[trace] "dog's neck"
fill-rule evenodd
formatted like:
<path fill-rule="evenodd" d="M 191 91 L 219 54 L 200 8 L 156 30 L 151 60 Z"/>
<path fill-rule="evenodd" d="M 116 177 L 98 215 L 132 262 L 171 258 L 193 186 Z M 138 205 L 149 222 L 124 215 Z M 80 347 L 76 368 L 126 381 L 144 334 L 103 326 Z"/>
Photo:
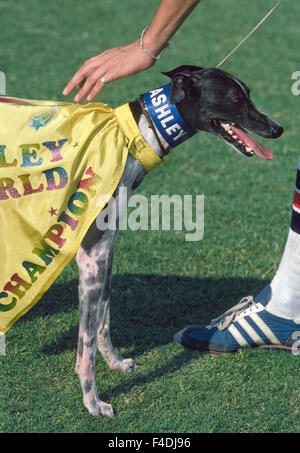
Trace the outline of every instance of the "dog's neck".
<path fill-rule="evenodd" d="M 152 148 L 156 152 L 158 156 L 162 158 L 169 153 L 171 149 L 167 142 L 163 138 L 153 123 L 147 111 L 142 104 L 142 100 L 141 98 L 129 103 L 130 108 L 141 134 L 145 140 Z"/>
<path fill-rule="evenodd" d="M 171 103 L 169 99 L 170 91 L 170 85 L 164 85 L 164 86 L 140 96 L 139 99 L 129 104 L 134 118 L 143 137 L 158 155 L 162 157 L 169 153 L 171 149 L 180 144 L 196 133 L 182 118 L 175 105 Z"/>

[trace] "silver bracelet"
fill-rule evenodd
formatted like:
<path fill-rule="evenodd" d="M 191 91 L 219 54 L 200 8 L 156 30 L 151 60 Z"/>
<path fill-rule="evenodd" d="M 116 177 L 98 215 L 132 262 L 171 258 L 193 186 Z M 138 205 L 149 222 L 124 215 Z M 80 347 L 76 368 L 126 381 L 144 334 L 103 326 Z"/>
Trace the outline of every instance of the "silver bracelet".
<path fill-rule="evenodd" d="M 145 33 L 149 27 L 148 25 L 142 32 L 140 38 L 140 47 L 143 52 L 155 60 L 159 60 L 162 52 L 164 50 L 171 47 L 170 43 L 168 42 L 165 44 L 160 54 L 156 56 L 153 55 L 144 48 L 143 43 L 143 38 Z"/>

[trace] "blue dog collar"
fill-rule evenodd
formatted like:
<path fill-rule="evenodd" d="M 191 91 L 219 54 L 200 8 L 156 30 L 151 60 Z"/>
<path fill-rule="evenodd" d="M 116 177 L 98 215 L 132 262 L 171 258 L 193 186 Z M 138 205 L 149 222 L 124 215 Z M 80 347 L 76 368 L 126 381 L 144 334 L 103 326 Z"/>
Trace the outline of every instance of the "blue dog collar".
<path fill-rule="evenodd" d="M 175 104 L 171 104 L 169 99 L 170 91 L 170 83 L 159 88 L 144 94 L 144 101 L 152 121 L 163 138 L 171 148 L 174 148 L 192 136 L 197 132 L 187 125 L 181 117 Z"/>

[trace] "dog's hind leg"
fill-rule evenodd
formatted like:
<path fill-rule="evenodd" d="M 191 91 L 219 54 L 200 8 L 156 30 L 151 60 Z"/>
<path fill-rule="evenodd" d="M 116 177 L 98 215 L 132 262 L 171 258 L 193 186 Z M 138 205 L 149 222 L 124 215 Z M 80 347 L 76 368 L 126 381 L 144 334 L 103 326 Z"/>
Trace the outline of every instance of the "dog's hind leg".
<path fill-rule="evenodd" d="M 101 241 L 89 250 L 85 250 L 81 245 L 76 257 L 80 273 L 79 282 L 80 320 L 77 358 L 75 371 L 79 376 L 83 394 L 83 401 L 85 406 L 92 415 L 102 415 L 111 417 L 114 416 L 112 406 L 101 401 L 98 395 L 97 387 L 95 377 L 95 369 L 97 346 L 97 332 L 100 319 L 101 307 L 101 297 L 105 283 L 106 275 L 108 270 L 105 264 L 108 261 L 110 248 L 106 246 L 105 242 Z"/>

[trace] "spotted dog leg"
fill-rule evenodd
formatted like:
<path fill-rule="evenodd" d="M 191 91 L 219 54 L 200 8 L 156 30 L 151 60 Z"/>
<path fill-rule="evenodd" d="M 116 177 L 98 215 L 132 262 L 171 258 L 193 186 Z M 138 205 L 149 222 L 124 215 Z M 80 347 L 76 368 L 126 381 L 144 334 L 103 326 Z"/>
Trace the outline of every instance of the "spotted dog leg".
<path fill-rule="evenodd" d="M 126 165 L 126 169 L 122 177 L 121 183 L 114 194 L 116 218 L 116 230 L 107 229 L 103 234 L 102 243 L 105 244 L 106 252 L 103 251 L 105 258 L 101 265 L 106 268 L 105 276 L 99 302 L 99 314 L 98 337 L 98 348 L 110 368 L 128 372 L 135 370 L 138 367 L 132 358 L 125 359 L 117 354 L 112 344 L 110 336 L 110 299 L 111 275 L 113 256 L 113 251 L 119 228 L 120 223 L 125 215 L 125 209 L 128 201 L 127 197 L 120 196 L 120 191 L 126 186 L 128 198 L 133 190 L 131 188 L 132 182 L 129 178 L 135 178 L 135 173 L 132 169 L 130 160 Z M 105 215 L 102 211 L 96 221 L 98 228 L 104 220 Z M 131 163 L 136 166 L 135 162 Z"/>
<path fill-rule="evenodd" d="M 109 255 L 110 249 L 105 242 L 100 241 L 89 253 L 81 246 L 76 257 L 79 269 L 79 275 L 80 323 L 77 358 L 75 371 L 79 376 L 83 394 L 83 401 L 85 406 L 92 415 L 101 415 L 111 417 L 114 415 L 112 406 L 101 401 L 98 394 L 95 378 L 95 366 L 97 347 L 97 333 L 99 322 L 100 309 L 99 305 L 106 277 L 107 271 L 106 263 Z"/>
<path fill-rule="evenodd" d="M 127 372 L 135 370 L 138 367 L 132 358 L 125 359 L 117 354 L 111 342 L 110 333 L 110 295 L 111 273 L 113 253 L 108 254 L 107 269 L 107 273 L 101 294 L 99 307 L 100 309 L 98 336 L 98 348 L 111 370 L 112 369 L 116 369 Z"/>
<path fill-rule="evenodd" d="M 77 358 L 75 371 L 79 376 L 82 388 L 84 405 L 92 415 L 102 415 L 111 417 L 114 415 L 112 406 L 101 401 L 98 395 L 95 377 L 95 365 L 97 346 L 97 331 L 98 333 L 98 348 L 111 369 L 119 369 L 123 371 L 132 371 L 137 367 L 133 359 L 124 359 L 116 353 L 111 343 L 109 330 L 110 320 L 109 312 L 110 292 L 110 286 L 114 244 L 118 231 L 107 230 L 103 232 L 95 231 L 91 235 L 94 225 L 89 232 L 88 240 L 84 240 L 76 256 L 80 276 L 79 281 L 80 323 Z"/>
<path fill-rule="evenodd" d="M 114 195 L 115 204 L 110 207 L 116 209 L 115 228 L 107 228 L 105 221 L 111 214 L 108 202 L 108 211 L 102 210 L 84 238 L 76 256 L 80 276 L 79 283 L 80 315 L 80 323 L 77 358 L 75 371 L 79 376 L 83 393 L 84 404 L 90 413 L 94 415 L 102 415 L 111 417 L 114 415 L 112 406 L 101 401 L 98 395 L 95 379 L 95 364 L 97 345 L 105 360 L 111 369 L 119 369 L 123 371 L 132 371 L 138 367 L 132 359 L 125 359 L 117 354 L 112 345 L 110 337 L 110 314 L 109 310 L 111 275 L 114 246 L 122 219 L 126 214 L 126 206 L 138 175 L 145 172 L 137 161 L 129 157 L 119 185 Z M 126 188 L 128 198 L 120 195 L 120 187 Z"/>

